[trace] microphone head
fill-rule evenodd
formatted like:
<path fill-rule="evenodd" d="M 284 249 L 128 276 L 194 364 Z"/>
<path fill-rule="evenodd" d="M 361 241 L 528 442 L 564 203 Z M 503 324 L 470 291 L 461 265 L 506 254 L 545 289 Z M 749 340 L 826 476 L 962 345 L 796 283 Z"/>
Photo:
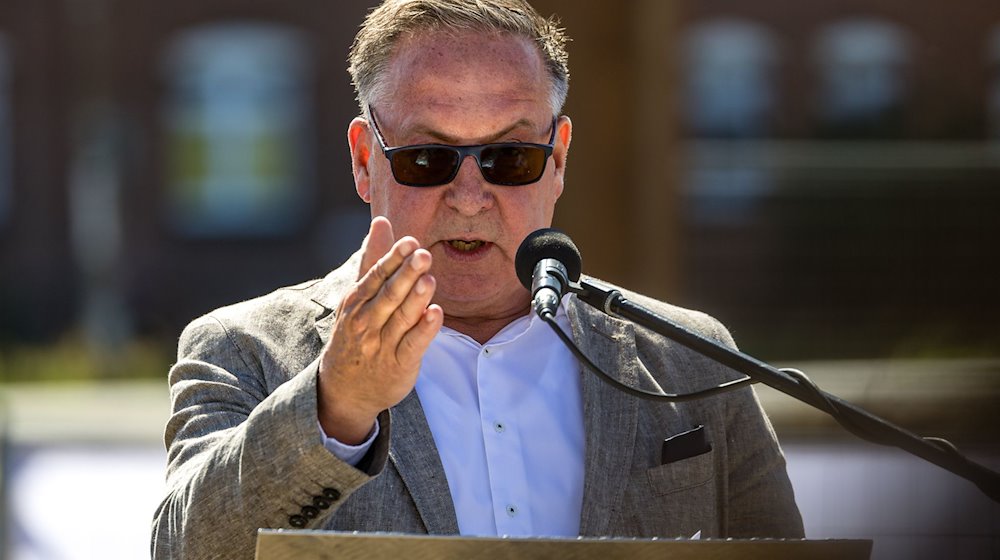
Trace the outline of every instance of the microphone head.
<path fill-rule="evenodd" d="M 565 266 L 571 282 L 575 282 L 580 278 L 582 263 L 580 252 L 568 235 L 560 230 L 553 228 L 547 228 L 534 231 L 527 236 L 518 248 L 515 259 L 515 269 L 520 282 L 531 291 L 534 269 L 540 260 L 549 258 L 557 260 Z"/>

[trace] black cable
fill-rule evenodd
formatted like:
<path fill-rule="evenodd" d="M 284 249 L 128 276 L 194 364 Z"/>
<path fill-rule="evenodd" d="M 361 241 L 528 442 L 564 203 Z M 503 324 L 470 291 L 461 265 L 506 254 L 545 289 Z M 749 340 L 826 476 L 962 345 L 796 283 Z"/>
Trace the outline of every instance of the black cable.
<path fill-rule="evenodd" d="M 642 306 L 627 300 L 619 290 L 588 280 L 583 280 L 577 285 L 571 285 L 570 290 L 583 302 L 610 315 L 636 323 L 749 377 L 749 380 L 737 380 L 737 384 L 760 382 L 829 414 L 845 429 L 863 439 L 878 444 L 897 447 L 971 481 L 993 500 L 1000 503 L 1000 474 L 967 458 L 951 443 L 939 438 L 923 437 L 891 423 L 849 402 L 821 390 L 804 373 L 791 369 L 781 370 L 692 331 Z M 721 387 L 706 391 L 678 396 L 640 396 L 657 400 L 685 400 L 719 392 Z M 574 355 L 605 378 L 605 374 L 583 359 L 581 353 L 574 351 Z M 639 394 L 634 388 L 622 388 L 629 394 Z M 605 380 L 617 387 L 622 384 L 612 379 Z"/>
<path fill-rule="evenodd" d="M 845 415 L 835 401 L 829 398 L 828 394 L 817 386 L 802 370 L 794 368 L 779 368 L 780 371 L 789 375 L 803 388 L 811 392 L 824 406 L 818 408 L 828 413 L 838 424 L 849 432 L 860 438 L 873 443 L 885 445 L 885 443 L 869 431 L 858 425 Z"/>
<path fill-rule="evenodd" d="M 799 385 L 814 393 L 818 399 L 825 403 L 824 410 L 829 414 L 845 429 L 856 436 L 875 444 L 894 446 L 892 442 L 880 437 L 871 431 L 865 429 L 854 422 L 843 412 L 842 408 L 823 391 L 802 371 L 794 368 L 783 368 L 779 370 L 795 378 Z M 952 454 L 965 458 L 953 443 L 944 438 L 927 436 L 923 439 Z"/>
<path fill-rule="evenodd" d="M 748 376 L 734 380 L 703 390 L 682 394 L 673 394 L 662 392 L 652 392 L 625 384 L 608 374 L 595 364 L 578 348 L 569 335 L 560 328 L 553 315 L 549 313 L 543 313 L 539 317 L 551 327 L 557 336 L 576 358 L 604 382 L 628 394 L 648 400 L 670 402 L 683 402 L 713 396 L 734 390 L 755 382 Z M 875 444 L 888 445 L 892 444 L 854 422 L 842 411 L 841 407 L 822 390 L 803 371 L 793 368 L 781 368 L 780 371 L 792 377 L 799 386 L 809 391 L 824 405 L 820 407 L 846 430 L 860 438 Z M 923 439 L 953 454 L 962 456 L 957 447 L 946 439 L 935 437 L 924 437 Z"/>
<path fill-rule="evenodd" d="M 657 393 L 638 388 L 625 384 L 611 376 L 596 365 L 578 348 L 569 336 L 557 324 L 553 315 L 549 313 L 541 313 L 540 318 L 550 326 L 559 338 L 575 357 L 603 381 L 614 387 L 631 395 L 649 400 L 671 402 L 683 402 L 708 397 L 738 389 L 753 382 L 749 376 L 727 382 L 704 390 L 683 394 L 673 394 L 662 392 Z"/>

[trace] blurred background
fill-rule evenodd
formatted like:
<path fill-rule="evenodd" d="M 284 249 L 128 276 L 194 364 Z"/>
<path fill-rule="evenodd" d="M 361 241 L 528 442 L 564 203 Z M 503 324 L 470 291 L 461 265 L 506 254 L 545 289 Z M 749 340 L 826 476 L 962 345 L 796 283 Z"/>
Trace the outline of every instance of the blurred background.
<path fill-rule="evenodd" d="M 924 435 L 944 435 L 977 460 L 999 469 L 1000 312 L 1000 4 L 993 0 L 946 3 L 929 0 L 629 0 L 613 2 L 534 1 L 541 13 L 558 13 L 570 35 L 572 82 L 567 108 L 575 126 L 566 189 L 555 220 L 582 248 L 585 272 L 669 301 L 708 312 L 727 324 L 745 352 L 776 365 L 801 367 L 822 387 Z M 360 245 L 369 213 L 353 191 L 345 126 L 358 111 L 344 63 L 349 43 L 372 1 L 164 0 L 0 0 L 0 559 L 133 558 L 148 556 L 149 521 L 162 494 L 165 453 L 160 439 L 169 408 L 165 378 L 183 324 L 208 310 L 329 272 Z M 1000 558 L 1000 509 L 972 485 L 902 452 L 861 443 L 821 415 L 765 388 L 759 394 L 778 431 L 810 538 L 873 538 L 875 558 Z"/>

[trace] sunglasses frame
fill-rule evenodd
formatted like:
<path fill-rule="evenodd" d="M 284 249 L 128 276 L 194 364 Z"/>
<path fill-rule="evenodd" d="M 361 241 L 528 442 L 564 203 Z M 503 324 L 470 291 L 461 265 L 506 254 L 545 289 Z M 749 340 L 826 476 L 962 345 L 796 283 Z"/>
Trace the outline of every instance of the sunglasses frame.
<path fill-rule="evenodd" d="M 535 183 L 540 180 L 547 166 L 547 162 L 553 151 L 558 116 L 553 117 L 551 127 L 551 133 L 548 144 L 527 143 L 523 142 L 492 143 L 472 145 L 451 145 L 434 143 L 389 147 L 376 121 L 373 108 L 369 105 L 369 113 L 374 132 L 382 152 L 389 161 L 393 176 L 397 183 L 410 187 L 421 188 L 428 188 L 440 186 L 450 183 L 455 179 L 466 157 L 473 156 L 484 179 L 489 183 L 502 186 L 521 186 Z M 482 166 L 481 155 L 484 150 L 492 148 L 510 148 L 512 147 L 522 148 L 527 147 L 541 149 L 545 156 L 541 169 L 537 177 L 529 181 L 519 182 L 497 182 L 490 179 Z M 431 184 L 414 183 L 400 180 L 397 175 L 392 156 L 402 150 L 425 149 L 429 148 L 446 150 L 459 155 L 458 163 L 454 166 L 447 179 L 442 182 Z"/>

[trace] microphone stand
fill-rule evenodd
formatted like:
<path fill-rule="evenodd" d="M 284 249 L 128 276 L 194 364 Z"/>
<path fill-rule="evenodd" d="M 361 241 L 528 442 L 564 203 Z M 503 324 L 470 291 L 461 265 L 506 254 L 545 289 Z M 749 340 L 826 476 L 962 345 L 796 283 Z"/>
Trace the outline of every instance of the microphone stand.
<path fill-rule="evenodd" d="M 585 279 L 569 288 L 582 301 L 610 315 L 617 315 L 660 334 L 748 376 L 752 382 L 760 382 L 831 415 L 844 427 L 859 437 L 878 444 L 897 447 L 945 469 L 974 483 L 994 501 L 1000 502 L 1000 474 L 966 458 L 950 442 L 933 438 L 923 438 L 838 397 L 820 390 L 802 374 L 793 374 L 794 370 L 782 370 L 691 331 L 627 299 L 617 289 L 605 289 Z"/>

